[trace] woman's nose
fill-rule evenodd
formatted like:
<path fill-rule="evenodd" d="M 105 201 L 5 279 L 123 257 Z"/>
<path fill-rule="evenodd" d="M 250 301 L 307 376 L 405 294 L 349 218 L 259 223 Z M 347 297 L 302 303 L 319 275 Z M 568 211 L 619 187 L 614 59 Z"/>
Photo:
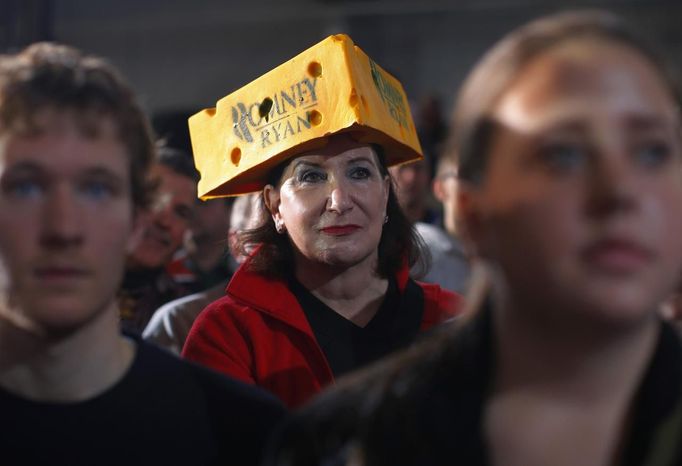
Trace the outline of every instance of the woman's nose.
<path fill-rule="evenodd" d="M 589 183 L 589 208 L 592 215 L 599 216 L 608 215 L 620 211 L 631 209 L 637 203 L 636 175 L 634 167 L 629 164 L 627 154 L 610 154 L 595 161 Z"/>
<path fill-rule="evenodd" d="M 331 184 L 331 188 L 328 197 L 327 206 L 327 210 L 333 211 L 341 214 L 352 208 L 352 201 L 349 190 L 347 185 L 342 182 L 333 181 Z"/>

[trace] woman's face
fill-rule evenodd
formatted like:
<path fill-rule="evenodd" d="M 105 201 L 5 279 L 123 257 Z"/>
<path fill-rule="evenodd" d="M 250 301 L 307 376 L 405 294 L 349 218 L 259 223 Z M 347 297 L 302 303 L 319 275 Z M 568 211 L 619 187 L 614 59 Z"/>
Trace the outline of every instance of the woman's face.
<path fill-rule="evenodd" d="M 389 190 L 389 177 L 381 174 L 378 157 L 370 146 L 360 144 L 345 136 L 331 137 L 326 147 L 306 153 L 293 159 L 284 171 L 279 188 L 268 186 L 264 192 L 265 200 L 275 222 L 289 237 L 294 247 L 299 265 L 308 261 L 336 266 L 349 267 L 366 261 L 372 265 L 376 263 L 378 247 L 383 227 Z"/>
<path fill-rule="evenodd" d="M 460 196 L 463 219 L 480 254 L 497 265 L 513 301 L 524 307 L 559 312 L 583 313 L 607 323 L 633 323 L 652 316 L 656 306 L 674 288 L 682 263 L 682 179 L 679 117 L 671 95 L 652 66 L 638 54 L 625 46 L 605 41 L 578 39 L 559 45 L 531 61 L 499 99 L 491 114 L 497 126 L 483 185 L 466 188 Z"/>

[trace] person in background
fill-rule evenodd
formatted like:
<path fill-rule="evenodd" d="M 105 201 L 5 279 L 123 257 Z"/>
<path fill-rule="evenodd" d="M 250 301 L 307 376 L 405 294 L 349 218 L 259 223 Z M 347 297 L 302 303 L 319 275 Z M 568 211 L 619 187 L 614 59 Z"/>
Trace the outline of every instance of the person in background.
<path fill-rule="evenodd" d="M 396 185 L 396 192 L 399 203 L 407 218 L 414 224 L 421 222 L 431 224 L 437 222 L 437 214 L 430 204 L 430 195 L 431 173 L 428 160 L 424 159 L 410 163 L 391 167 L 389 171 Z"/>
<path fill-rule="evenodd" d="M 183 246 L 166 268 L 166 272 L 174 282 L 181 286 L 185 294 L 194 294 L 224 283 L 229 279 L 236 268 L 236 263 L 229 253 L 227 233 L 230 229 L 230 219 L 234 198 L 225 198 L 196 203 L 193 217 L 184 239 Z"/>
<path fill-rule="evenodd" d="M 172 356 L 136 338 L 120 334 L 116 294 L 124 272 L 127 251 L 151 194 L 149 171 L 155 152 L 147 120 L 130 88 L 108 63 L 65 46 L 40 42 L 14 55 L 0 55 L 0 409 L 4 421 L 0 427 L 0 447 L 3 465 L 74 465 L 256 465 L 269 432 L 284 413 L 281 405 L 268 394 Z"/>
<path fill-rule="evenodd" d="M 439 217 L 434 209 L 430 205 L 431 196 L 429 189 L 431 180 L 429 164 L 427 160 L 422 160 L 411 163 L 392 167 L 389 170 L 395 180 L 397 195 L 400 205 L 416 231 L 425 245 L 424 253 L 428 254 L 429 259 L 426 271 L 418 264 L 410 270 L 411 277 L 425 282 L 437 284 L 444 288 L 454 292 L 461 293 L 465 291 L 468 283 L 469 265 L 459 244 L 454 240 L 438 225 Z"/>
<path fill-rule="evenodd" d="M 426 94 L 420 98 L 417 105 L 416 118 L 415 124 L 418 136 L 429 165 L 429 174 L 436 173 L 439 158 L 443 151 L 443 145 L 447 137 L 447 125 L 443 117 L 441 101 L 436 94 Z"/>
<path fill-rule="evenodd" d="M 311 132 L 308 140 L 292 138 L 280 142 L 268 157 L 261 154 L 262 144 L 246 160 L 259 160 L 257 164 L 221 173 L 220 195 L 239 194 L 241 180 L 248 180 L 248 189 L 261 191 L 263 220 L 256 228 L 244 232 L 239 239 L 243 251 L 256 247 L 230 280 L 225 296 L 209 305 L 196 319 L 185 344 L 182 356 L 262 387 L 277 395 L 289 407 L 299 406 L 342 375 L 413 343 L 419 334 L 456 314 L 460 309 L 460 297 L 433 284 L 418 283 L 408 277 L 409 267 L 422 257 L 419 241 L 398 203 L 387 166 L 421 159 L 415 134 L 404 130 L 412 127 L 409 110 L 398 120 L 390 120 L 385 100 L 375 93 L 391 88 L 393 111 L 404 111 L 407 101 L 398 82 L 375 65 L 363 69 L 367 83 L 381 82 L 383 86 L 354 90 L 356 96 L 367 92 L 366 100 L 373 99 L 373 113 L 386 112 L 386 118 L 373 127 L 325 123 L 319 134 Z M 317 115 L 341 112 L 336 100 L 324 98 L 337 92 L 335 79 L 316 80 Z M 348 46 L 345 50 L 360 54 L 347 36 L 337 35 L 326 40 L 343 59 L 348 57 L 339 44 Z M 230 127 L 227 133 L 217 133 L 223 146 L 243 145 L 245 140 Z M 274 89 L 258 83 L 282 83 L 272 77 L 246 85 L 264 95 L 273 95 Z M 203 140 L 194 141 L 209 130 L 191 134 L 195 148 L 202 147 Z M 199 113 L 199 118 L 210 115 L 212 125 L 216 112 Z"/>
<path fill-rule="evenodd" d="M 143 228 L 132 247 L 126 262 L 126 271 L 119 295 L 120 316 L 122 329 L 127 332 L 138 334 L 142 332 L 155 310 L 162 305 L 185 294 L 184 288 L 170 277 L 165 269 L 182 244 L 184 236 L 195 215 L 197 173 L 189 155 L 177 149 L 161 146 L 157 159 L 152 166 L 151 173 L 157 185 L 155 197 L 144 217 Z"/>
<path fill-rule="evenodd" d="M 393 359 L 339 385 L 311 405 L 285 430 L 266 464 L 306 466 L 311 464 L 396 465 L 680 465 L 682 459 L 682 347 L 679 334 L 659 316 L 659 305 L 678 286 L 682 265 L 682 182 L 681 91 L 667 63 L 633 29 L 609 13 L 590 11 L 547 16 L 513 31 L 484 56 L 465 81 L 455 109 L 453 146 L 459 158 L 459 219 L 489 283 L 480 300 L 472 296 L 470 317 Z"/>
<path fill-rule="evenodd" d="M 673 294 L 666 299 L 661 306 L 661 314 L 663 318 L 671 322 L 678 330 L 682 331 L 682 285 L 679 283 Z"/>
<path fill-rule="evenodd" d="M 153 315 L 142 335 L 144 339 L 167 349 L 179 355 L 181 352 L 188 334 L 199 313 L 209 304 L 224 295 L 227 280 L 206 290 L 176 299 L 160 307 Z M 234 200 L 231 210 L 229 233 L 225 236 L 229 238 L 231 257 L 232 262 L 240 264 L 247 258 L 240 253 L 236 243 L 238 234 L 257 225 L 261 214 L 258 210 L 260 203 L 259 194 L 252 194 L 239 197 Z M 221 200 L 208 201 L 219 205 Z"/>
<path fill-rule="evenodd" d="M 433 182 L 433 191 L 436 198 L 443 205 L 443 219 L 444 229 L 436 225 L 421 222 L 415 223 L 415 228 L 422 238 L 432 258 L 430 267 L 427 273 L 420 278 L 422 281 L 439 284 L 443 288 L 465 295 L 471 276 L 471 267 L 470 260 L 462 242 L 457 233 L 456 222 L 457 178 L 457 162 L 453 154 L 449 153 L 439 157 L 437 169 Z"/>

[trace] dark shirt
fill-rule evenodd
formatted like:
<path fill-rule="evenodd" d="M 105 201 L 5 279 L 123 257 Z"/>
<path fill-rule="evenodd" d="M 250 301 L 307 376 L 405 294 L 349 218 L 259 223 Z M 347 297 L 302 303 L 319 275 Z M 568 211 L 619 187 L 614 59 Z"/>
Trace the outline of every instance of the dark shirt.
<path fill-rule="evenodd" d="M 265 465 L 289 465 L 344 464 L 359 450 L 364 459 L 363 463 L 375 466 L 462 465 L 481 466 L 490 464 L 483 426 L 483 410 L 491 386 L 495 363 L 491 313 L 487 309 L 480 311 L 474 319 L 456 329 L 444 329 L 422 342 L 421 346 L 403 354 L 366 373 L 343 382 L 318 398 L 291 419 L 276 437 Z M 682 465 L 682 347 L 679 334 L 668 324 L 662 323 L 657 346 L 634 400 L 629 427 L 625 432 L 619 464 L 629 466 L 651 464 Z M 665 461 L 649 462 L 655 456 L 672 458 Z"/>
<path fill-rule="evenodd" d="M 182 289 L 183 295 L 188 295 L 200 292 L 213 287 L 221 283 L 229 281 L 237 265 L 226 253 L 212 268 L 207 271 L 200 270 L 191 258 L 185 255 L 178 258 L 167 265 L 165 272 L 178 287 Z"/>
<path fill-rule="evenodd" d="M 340 315 L 321 301 L 296 280 L 291 280 L 290 289 L 296 297 L 331 368 L 335 378 L 352 371 L 406 346 L 413 342 L 418 332 L 423 312 L 423 293 L 420 287 L 410 280 L 402 297 L 398 291 L 395 281 L 391 279 L 384 299 L 378 311 L 365 327 L 361 327 Z"/>
<path fill-rule="evenodd" d="M 163 269 L 143 269 L 141 270 L 127 270 L 118 293 L 118 301 L 120 310 L 121 328 L 124 332 L 137 335 L 141 334 L 156 310 L 166 303 L 185 295 L 185 290 L 171 279 Z"/>
<path fill-rule="evenodd" d="M 0 453 L 2 465 L 102 466 L 141 465 L 258 465 L 264 444 L 273 426 L 285 414 L 282 406 L 269 394 L 180 359 L 147 343 L 137 340 L 137 352 L 131 367 L 119 382 L 104 392 L 86 401 L 70 403 L 55 403 L 31 401 L 0 389 Z"/>

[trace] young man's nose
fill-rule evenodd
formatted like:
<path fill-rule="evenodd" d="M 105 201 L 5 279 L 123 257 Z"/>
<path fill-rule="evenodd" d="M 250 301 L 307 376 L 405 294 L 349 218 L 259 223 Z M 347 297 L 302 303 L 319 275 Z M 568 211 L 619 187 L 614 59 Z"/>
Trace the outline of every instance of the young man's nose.
<path fill-rule="evenodd" d="M 58 186 L 48 194 L 47 202 L 44 209 L 41 236 L 41 241 L 45 246 L 52 247 L 63 247 L 81 242 L 83 237 L 83 212 L 78 200 L 73 192 L 65 186 Z"/>

